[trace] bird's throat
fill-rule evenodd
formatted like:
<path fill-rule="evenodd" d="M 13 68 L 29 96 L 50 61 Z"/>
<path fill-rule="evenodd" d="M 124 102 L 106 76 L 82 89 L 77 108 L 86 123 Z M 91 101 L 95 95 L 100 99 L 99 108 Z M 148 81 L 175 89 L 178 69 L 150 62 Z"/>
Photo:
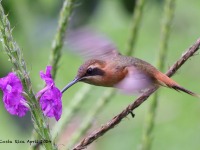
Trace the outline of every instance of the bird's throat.
<path fill-rule="evenodd" d="M 108 69 L 103 72 L 106 72 L 102 75 L 92 76 L 88 78 L 82 80 L 82 82 L 83 82 L 94 85 L 98 86 L 111 87 L 112 87 L 121 81 L 126 76 L 127 72 L 123 70 L 112 69 Z"/>

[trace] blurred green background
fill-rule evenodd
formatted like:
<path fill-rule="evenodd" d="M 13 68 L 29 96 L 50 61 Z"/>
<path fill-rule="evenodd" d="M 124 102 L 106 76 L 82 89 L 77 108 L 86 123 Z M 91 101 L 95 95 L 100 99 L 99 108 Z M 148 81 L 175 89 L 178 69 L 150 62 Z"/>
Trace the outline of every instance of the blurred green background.
<path fill-rule="evenodd" d="M 57 25 L 59 14 L 63 1 L 47 0 L 22 0 L 18 1 L 14 0 L 3 0 L 3 5 L 9 17 L 11 24 L 14 28 L 13 33 L 15 39 L 23 51 L 34 87 L 35 93 L 43 87 L 39 74 L 39 70 L 44 70 L 48 62 L 51 47 L 51 43 L 56 32 Z M 200 101 L 197 99 L 183 93 L 179 93 L 166 88 L 159 89 L 160 95 L 156 118 L 156 123 L 153 135 L 153 141 L 152 150 L 186 150 L 190 149 L 195 150 L 200 149 Z M 123 53 L 125 48 L 129 32 L 132 13 L 134 2 L 133 0 L 85 0 L 76 2 L 76 11 L 71 20 L 71 28 L 87 25 L 104 33 L 115 42 L 121 53 Z M 176 61 L 189 46 L 193 44 L 200 35 L 200 1 L 196 0 L 187 1 L 177 0 L 174 19 L 168 47 L 169 49 L 165 70 Z M 123 149 L 128 150 L 134 150 L 139 148 L 141 141 L 145 117 L 151 99 L 150 99 L 133 112 L 137 115 L 133 120 L 130 116 L 91 145 L 88 149 L 99 150 L 119 150 Z M 145 6 L 143 19 L 137 40 L 135 56 L 154 64 L 157 56 L 160 34 L 160 28 L 163 10 L 163 0 L 149 0 Z M 0 140 L 30 140 L 33 128 L 29 114 L 22 118 L 8 114 L 4 108 L 3 103 L 1 103 L 0 116 L 1 120 L 0 135 Z M 200 93 L 200 78 L 199 55 L 195 55 L 179 70 L 173 78 L 181 85 L 195 92 Z M 61 59 L 59 63 L 59 69 L 56 79 L 56 83 L 59 88 L 63 88 L 67 83 L 73 79 L 79 66 L 83 62 L 79 57 L 71 53 L 64 46 L 64 51 Z M 118 93 L 98 115 L 94 116 L 93 131 L 109 120 L 123 109 L 136 98 Z M 100 87 L 94 87 L 92 91 L 82 105 L 81 109 L 70 124 L 65 136 L 68 136 L 82 121 L 87 112 L 96 102 L 96 100 L 106 88 Z M 1 50 L 0 53 L 1 67 L 0 74 L 1 78 L 11 71 L 12 67 L 6 55 Z M 64 94 L 63 101 L 64 109 L 67 109 L 67 105 L 76 93 L 83 83 L 79 83 L 70 89 Z M 6 144 L 0 143 L 0 149 L 27 149 L 31 146 L 27 144 Z M 58 149 L 66 149 L 67 143 L 65 142 L 58 145 Z"/>

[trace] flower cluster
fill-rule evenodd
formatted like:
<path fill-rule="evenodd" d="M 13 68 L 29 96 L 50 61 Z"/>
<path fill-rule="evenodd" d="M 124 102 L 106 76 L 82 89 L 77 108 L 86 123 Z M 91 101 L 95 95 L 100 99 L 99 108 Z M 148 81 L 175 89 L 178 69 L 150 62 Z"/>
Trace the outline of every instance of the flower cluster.
<path fill-rule="evenodd" d="M 0 78 L 0 88 L 3 92 L 3 99 L 4 105 L 6 109 L 10 114 L 20 116 L 20 117 L 24 116 L 29 109 L 28 106 L 27 102 L 22 93 L 23 93 L 23 87 L 21 82 L 17 75 L 15 73 L 11 72 L 6 77 Z M 46 82 L 46 84 L 45 88 L 38 92 L 37 95 L 42 110 L 45 116 L 50 117 L 54 117 L 57 121 L 60 119 L 62 112 L 62 102 L 61 100 L 62 94 L 59 89 L 55 86 L 54 80 L 52 79 L 51 72 L 52 68 L 51 66 L 47 66 L 46 71 L 46 73 L 40 72 L 40 75 L 42 79 Z"/>
<path fill-rule="evenodd" d="M 52 68 L 51 66 L 47 66 L 46 71 L 46 73 L 43 73 L 41 70 L 40 74 L 41 78 L 46 82 L 46 87 L 40 91 L 38 92 L 37 97 L 41 98 L 40 99 L 40 105 L 42 109 L 45 116 L 50 117 L 56 117 L 54 118 L 58 121 L 60 119 L 62 112 L 62 102 L 61 100 L 62 94 L 59 89 L 55 86 L 54 80 L 52 79 L 51 72 Z"/>
<path fill-rule="evenodd" d="M 22 94 L 23 90 L 23 88 L 20 80 L 15 73 L 11 72 L 5 77 L 0 79 L 0 88 L 3 92 L 3 99 L 4 105 L 6 109 L 9 113 L 13 115 L 17 115 L 21 117 L 25 115 L 28 110 L 28 109 L 25 98 L 24 98 Z"/>

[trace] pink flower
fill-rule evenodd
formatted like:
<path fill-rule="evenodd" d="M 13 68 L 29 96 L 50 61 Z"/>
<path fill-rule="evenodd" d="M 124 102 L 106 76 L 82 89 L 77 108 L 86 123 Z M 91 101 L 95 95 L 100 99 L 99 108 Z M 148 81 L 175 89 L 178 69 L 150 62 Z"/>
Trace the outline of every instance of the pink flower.
<path fill-rule="evenodd" d="M 20 80 L 16 75 L 15 73 L 11 72 L 6 77 L 0 78 L 0 88 L 3 92 L 3 99 L 4 105 L 6 109 L 10 114 L 14 115 L 18 115 L 20 117 L 24 116 L 28 110 L 26 101 L 22 94 L 23 90 L 23 87 Z"/>
<path fill-rule="evenodd" d="M 39 101 L 40 103 L 40 105 L 45 116 L 50 117 L 56 117 L 54 118 L 58 121 L 60 119 L 62 112 L 62 102 L 61 100 L 62 94 L 59 89 L 55 86 L 54 80 L 52 79 L 51 72 L 52 68 L 51 66 L 47 66 L 46 69 L 46 73 L 45 73 L 41 71 L 40 74 L 41 78 L 46 82 L 46 87 L 37 93 L 37 97 L 40 97 Z"/>

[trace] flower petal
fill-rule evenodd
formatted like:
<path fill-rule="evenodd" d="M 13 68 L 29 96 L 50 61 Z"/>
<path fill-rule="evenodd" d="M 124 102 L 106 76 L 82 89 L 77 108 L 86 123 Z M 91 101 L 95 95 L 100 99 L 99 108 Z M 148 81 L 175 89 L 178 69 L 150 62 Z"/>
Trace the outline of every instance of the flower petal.
<path fill-rule="evenodd" d="M 52 67 L 51 66 L 47 66 L 46 68 L 46 72 L 45 74 L 42 70 L 40 73 L 41 78 L 45 81 L 47 85 L 51 85 L 53 83 L 54 85 L 54 82 L 52 78 L 51 73 Z"/>
<path fill-rule="evenodd" d="M 20 103 L 17 105 L 9 105 L 6 103 L 4 103 L 4 105 L 6 109 L 10 114 L 19 116 L 20 117 L 24 116 L 29 109 L 27 107 Z"/>
<path fill-rule="evenodd" d="M 47 90 L 40 98 L 40 105 L 42 109 L 45 116 L 50 117 L 55 117 L 57 121 L 60 119 L 62 112 L 62 102 L 61 100 L 62 94 L 59 89 L 54 86 L 53 86 Z"/>
<path fill-rule="evenodd" d="M 13 90 L 18 90 L 16 91 L 22 92 L 23 88 L 20 80 L 16 75 L 16 74 L 12 72 L 7 75 L 7 76 L 0 79 L 0 87 L 4 93 L 9 93 Z"/>

